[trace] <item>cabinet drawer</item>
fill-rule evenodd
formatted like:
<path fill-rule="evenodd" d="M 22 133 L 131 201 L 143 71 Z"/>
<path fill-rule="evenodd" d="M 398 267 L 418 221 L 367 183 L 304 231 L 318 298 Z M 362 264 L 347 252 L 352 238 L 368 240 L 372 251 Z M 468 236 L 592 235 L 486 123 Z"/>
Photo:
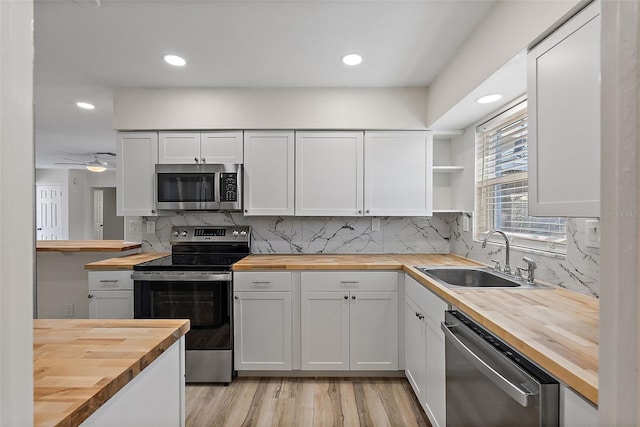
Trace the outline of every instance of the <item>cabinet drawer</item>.
<path fill-rule="evenodd" d="M 318 291 L 363 290 L 382 290 L 397 291 L 398 272 L 384 271 L 350 271 L 318 272 L 301 272 L 301 291 Z"/>
<path fill-rule="evenodd" d="M 444 320 L 444 312 L 447 308 L 448 304 L 407 274 L 405 277 L 405 292 L 407 296 L 416 303 L 426 316 L 430 317 L 434 321 L 439 323 Z"/>
<path fill-rule="evenodd" d="M 291 291 L 291 286 L 292 278 L 290 272 L 234 272 L 234 283 L 233 281 L 234 291 Z"/>
<path fill-rule="evenodd" d="M 112 271 L 88 271 L 89 290 L 128 290 L 133 289 L 133 281 L 131 278 L 132 270 L 116 270 Z"/>

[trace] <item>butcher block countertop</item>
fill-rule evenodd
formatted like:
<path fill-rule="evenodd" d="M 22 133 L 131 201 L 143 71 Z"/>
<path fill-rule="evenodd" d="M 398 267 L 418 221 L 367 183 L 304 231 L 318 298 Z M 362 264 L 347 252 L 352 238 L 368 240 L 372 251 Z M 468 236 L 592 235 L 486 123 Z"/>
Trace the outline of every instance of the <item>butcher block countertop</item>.
<path fill-rule="evenodd" d="M 189 330 L 190 324 L 188 320 L 133 320 L 35 319 L 34 324 L 34 426 L 39 427 L 57 426 L 62 427 L 77 426 L 128 383 Z"/>
<path fill-rule="evenodd" d="M 428 289 L 469 316 L 553 375 L 557 379 L 575 390 L 596 405 L 598 401 L 598 339 L 599 303 L 597 299 L 568 290 L 555 287 L 531 289 L 450 289 L 442 286 L 417 270 L 413 266 L 444 265 L 482 265 L 474 261 L 452 254 L 390 254 L 386 255 L 356 254 L 352 255 L 252 255 L 235 264 L 234 271 L 287 270 L 403 270 Z"/>
<path fill-rule="evenodd" d="M 132 242 L 128 242 L 121 240 L 37 240 L 36 249 L 39 252 L 47 251 L 45 252 L 124 252 L 130 250 L 141 248 L 141 243 Z"/>
<path fill-rule="evenodd" d="M 168 253 L 140 253 L 121 257 L 111 258 L 85 264 L 85 270 L 132 270 L 135 265 L 145 262 L 171 255 Z"/>
<path fill-rule="evenodd" d="M 251 255 L 234 264 L 233 271 L 270 270 L 274 269 L 279 270 L 402 270 L 404 265 L 481 265 L 477 262 L 452 254 L 334 254 L 328 255 L 323 254 L 319 255 Z"/>

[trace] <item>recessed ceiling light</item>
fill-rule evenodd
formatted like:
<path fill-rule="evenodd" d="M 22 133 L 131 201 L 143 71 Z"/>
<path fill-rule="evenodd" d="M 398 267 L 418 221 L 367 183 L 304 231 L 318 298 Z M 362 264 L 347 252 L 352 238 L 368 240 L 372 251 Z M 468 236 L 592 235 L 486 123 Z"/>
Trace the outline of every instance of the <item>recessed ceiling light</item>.
<path fill-rule="evenodd" d="M 359 65 L 363 60 L 362 56 L 358 54 L 354 53 L 350 53 L 342 56 L 341 61 L 346 65 L 352 66 Z"/>
<path fill-rule="evenodd" d="M 503 97 L 501 94 L 489 94 L 476 99 L 476 102 L 482 104 L 486 104 L 495 102 L 499 100 Z"/>
<path fill-rule="evenodd" d="M 95 109 L 95 106 L 92 104 L 85 102 L 77 102 L 76 105 L 80 108 L 84 109 L 91 110 Z"/>
<path fill-rule="evenodd" d="M 184 66 L 186 63 L 185 59 L 179 56 L 171 54 L 167 54 L 162 57 L 164 61 L 171 65 L 178 66 Z"/>

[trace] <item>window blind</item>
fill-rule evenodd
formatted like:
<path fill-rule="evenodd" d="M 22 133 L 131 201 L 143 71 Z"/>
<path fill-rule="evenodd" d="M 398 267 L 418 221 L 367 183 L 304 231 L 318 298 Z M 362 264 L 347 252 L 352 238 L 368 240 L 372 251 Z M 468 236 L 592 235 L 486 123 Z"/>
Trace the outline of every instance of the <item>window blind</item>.
<path fill-rule="evenodd" d="M 527 105 L 524 101 L 477 127 L 476 132 L 476 240 L 482 240 L 490 230 L 497 229 L 507 232 L 513 245 L 529 248 L 561 253 L 566 253 L 566 218 L 532 217 L 528 215 L 528 182 Z"/>

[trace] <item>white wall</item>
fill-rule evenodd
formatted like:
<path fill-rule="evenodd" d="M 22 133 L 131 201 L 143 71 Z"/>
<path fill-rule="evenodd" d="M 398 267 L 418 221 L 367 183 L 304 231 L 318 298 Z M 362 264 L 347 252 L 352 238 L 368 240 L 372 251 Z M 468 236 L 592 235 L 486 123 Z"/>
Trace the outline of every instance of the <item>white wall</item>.
<path fill-rule="evenodd" d="M 298 88 L 254 89 L 234 88 L 224 89 L 202 88 L 176 88 L 172 89 L 122 89 L 114 91 L 114 109 L 113 128 L 119 130 L 198 129 L 394 129 L 421 130 L 425 129 L 424 119 L 426 115 L 426 88 Z"/>
<path fill-rule="evenodd" d="M 69 173 L 68 202 L 69 236 L 69 240 L 84 240 L 89 238 L 91 228 L 91 217 L 93 201 L 89 198 L 88 172 L 84 170 L 77 170 L 71 169 Z"/>
<path fill-rule="evenodd" d="M 599 364 L 599 421 L 601 426 L 640 426 L 640 211 L 640 69 L 639 64 L 640 4 L 636 1 L 602 1 L 602 13 L 601 80 L 602 84 L 601 101 L 602 122 L 601 131 L 601 241 L 603 286 L 600 308 Z"/>
<path fill-rule="evenodd" d="M 561 0 L 549 1 L 526 0 L 522 1 L 498 1 L 486 17 L 472 33 L 463 45 L 430 85 L 428 90 L 425 123 L 430 126 L 519 52 L 528 47 L 552 26 L 572 15 L 579 4 L 586 2 L 579 0 Z"/>
<path fill-rule="evenodd" d="M 33 422 L 33 285 L 35 228 L 34 207 L 33 86 L 33 1 L 0 1 L 0 101 L 0 426 L 30 426 Z"/>

